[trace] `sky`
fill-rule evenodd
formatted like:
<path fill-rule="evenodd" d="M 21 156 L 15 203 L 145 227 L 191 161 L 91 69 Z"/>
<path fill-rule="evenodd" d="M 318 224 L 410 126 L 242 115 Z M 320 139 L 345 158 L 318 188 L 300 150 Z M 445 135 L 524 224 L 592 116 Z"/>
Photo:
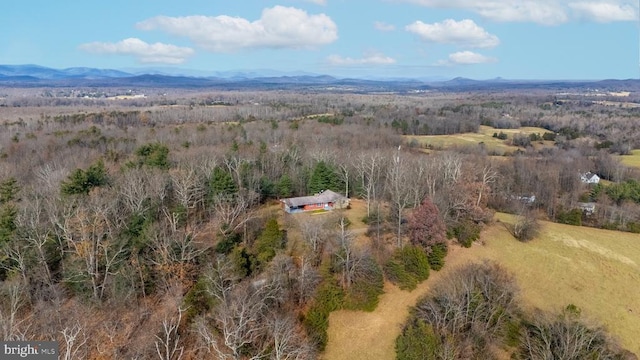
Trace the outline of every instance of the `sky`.
<path fill-rule="evenodd" d="M 269 70 L 364 78 L 455 78 L 492 79 L 583 80 L 640 78 L 638 2 L 623 0 L 253 0 L 113 0 L 106 1 L 67 0 L 6 0 L 0 12 L 0 64 L 34 64 L 60 69 L 72 67 L 91 67 L 109 69 L 171 69 L 178 72 L 188 69 L 211 73 L 215 72 Z"/>

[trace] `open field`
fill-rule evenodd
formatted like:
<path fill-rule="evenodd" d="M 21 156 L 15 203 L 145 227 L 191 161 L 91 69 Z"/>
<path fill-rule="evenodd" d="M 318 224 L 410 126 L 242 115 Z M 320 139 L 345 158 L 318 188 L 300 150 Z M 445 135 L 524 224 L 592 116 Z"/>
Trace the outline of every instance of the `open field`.
<path fill-rule="evenodd" d="M 450 254 L 447 258 L 447 263 L 444 270 L 439 272 L 432 271 L 428 280 L 420 284 L 411 292 L 401 290 L 396 286 L 387 282 L 384 288 L 385 293 L 380 297 L 379 303 L 375 311 L 371 312 L 340 310 L 331 313 L 328 333 L 329 341 L 325 352 L 321 358 L 328 360 L 341 359 L 350 360 L 395 359 L 395 339 L 400 334 L 403 324 L 409 315 L 409 308 L 415 304 L 421 296 L 425 295 L 440 278 L 449 271 L 475 259 L 471 250 L 455 246 L 450 250 Z"/>
<path fill-rule="evenodd" d="M 637 331 L 640 327 L 640 245 L 640 235 L 544 222 L 540 236 L 531 242 L 522 243 L 515 240 L 503 224 L 513 222 L 513 216 L 498 213 L 496 222 L 483 233 L 481 242 L 468 249 L 452 247 L 444 269 L 440 273 L 433 272 L 430 278 L 410 294 L 388 284 L 377 309 L 371 313 L 340 311 L 330 314 L 329 341 L 324 359 L 385 359 L 394 357 L 394 342 L 408 314 L 408 310 L 421 295 L 427 294 L 443 275 L 468 262 L 490 259 L 498 262 L 516 277 L 521 290 L 522 307 L 531 310 L 535 308 L 558 314 L 567 304 L 574 304 L 582 309 L 582 318 L 600 323 L 613 335 L 618 338 L 623 346 L 636 354 L 640 354 L 640 344 L 637 340 Z"/>
<path fill-rule="evenodd" d="M 623 155 L 618 157 L 623 165 L 631 167 L 640 168 L 640 149 L 635 149 L 637 150 L 632 150 L 632 151 L 631 155 Z"/>
<path fill-rule="evenodd" d="M 428 147 L 438 149 L 445 149 L 453 147 L 458 147 L 473 146 L 481 144 L 489 151 L 501 155 L 518 150 L 519 147 L 511 145 L 511 140 L 515 134 L 538 134 L 542 135 L 549 130 L 536 127 L 523 127 L 516 129 L 496 129 L 492 127 L 481 125 L 478 133 L 468 133 L 448 135 L 426 135 L 416 136 L 408 135 L 404 137 L 408 141 L 416 140 L 422 147 Z M 554 143 L 550 141 L 542 141 L 532 143 L 535 147 L 550 146 Z M 494 133 L 500 133 L 500 131 L 508 135 L 507 141 L 492 137 Z"/>

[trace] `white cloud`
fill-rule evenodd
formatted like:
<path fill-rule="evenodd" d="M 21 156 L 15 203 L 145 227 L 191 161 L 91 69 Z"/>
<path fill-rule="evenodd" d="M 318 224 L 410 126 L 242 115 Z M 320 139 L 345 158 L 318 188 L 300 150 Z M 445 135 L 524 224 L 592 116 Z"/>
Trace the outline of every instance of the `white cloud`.
<path fill-rule="evenodd" d="M 182 63 L 196 52 L 192 49 L 187 47 L 180 47 L 169 44 L 159 43 L 149 44 L 137 38 L 128 38 L 116 43 L 93 42 L 80 45 L 80 49 L 91 53 L 98 54 L 128 55 L 136 57 L 140 63 L 154 63 L 177 64 Z"/>
<path fill-rule="evenodd" d="M 502 22 L 532 22 L 547 25 L 554 25 L 566 22 L 568 18 L 565 7 L 561 3 L 566 0 L 521 0 L 517 1 L 509 0 L 398 0 L 396 1 L 411 3 L 433 8 L 462 9 L 474 12 L 490 20 Z"/>
<path fill-rule="evenodd" d="M 374 26 L 377 30 L 382 31 L 388 32 L 389 31 L 393 31 L 395 30 L 395 26 L 384 22 L 376 21 L 374 24 Z"/>
<path fill-rule="evenodd" d="M 497 2 L 482 1 L 476 5 L 474 11 L 487 19 L 500 22 L 530 22 L 545 25 L 557 25 L 568 21 L 568 17 L 565 9 L 561 6 L 553 1 L 526 1 L 495 1 Z"/>
<path fill-rule="evenodd" d="M 473 64 L 490 63 L 498 61 L 496 58 L 488 57 L 481 54 L 469 51 L 461 51 L 450 54 L 448 58 L 448 62 L 452 64 L 459 64 L 464 65 Z"/>
<path fill-rule="evenodd" d="M 636 13 L 637 6 L 635 1 L 627 0 L 599 0 L 583 2 L 572 0 L 443 0 L 393 0 L 397 2 L 405 2 L 433 8 L 456 9 L 462 9 L 474 12 L 490 20 L 502 22 L 531 22 L 546 25 L 556 25 L 567 22 L 574 18 L 601 22 L 618 21 L 630 21 L 636 19 L 628 15 Z M 576 8 L 575 4 L 580 4 Z M 587 6 L 581 4 L 589 4 Z"/>
<path fill-rule="evenodd" d="M 394 0 L 398 2 L 411 3 L 431 8 L 460 9 L 474 12 L 489 20 L 503 22 L 530 22 L 545 25 L 557 25 L 573 20 L 593 21 L 601 23 L 619 21 L 633 21 L 637 20 L 638 6 L 636 0 L 587 0 L 583 1 L 569 0 L 521 0 L 517 1 L 511 0 Z"/>
<path fill-rule="evenodd" d="M 205 16 L 196 16 L 174 17 L 160 16 L 145 20 L 137 24 L 138 28 L 144 30 L 162 30 L 174 35 L 187 37 L 196 44 L 201 47 L 214 52 L 231 52 L 245 49 L 260 48 L 311 48 L 331 43 L 337 39 L 337 25 L 326 14 L 310 15 L 303 10 L 290 7 L 276 6 L 271 8 L 264 9 L 260 19 L 252 22 L 244 18 L 222 15 L 213 17 Z"/>
<path fill-rule="evenodd" d="M 332 55 L 327 57 L 327 61 L 330 65 L 339 66 L 366 65 L 389 65 L 394 64 L 396 60 L 383 54 L 379 53 L 370 53 L 361 58 L 356 58 L 344 57 L 337 55 Z"/>
<path fill-rule="evenodd" d="M 418 21 L 404 27 L 408 31 L 417 34 L 421 39 L 425 41 L 470 47 L 489 48 L 497 46 L 500 42 L 497 36 L 489 33 L 470 19 L 458 21 L 448 19 L 439 23 L 429 24 Z"/>
<path fill-rule="evenodd" d="M 596 22 L 605 23 L 619 21 L 635 21 L 637 18 L 635 8 L 628 4 L 621 4 L 601 2 L 576 2 L 574 3 L 569 3 L 569 6 L 579 18 Z"/>

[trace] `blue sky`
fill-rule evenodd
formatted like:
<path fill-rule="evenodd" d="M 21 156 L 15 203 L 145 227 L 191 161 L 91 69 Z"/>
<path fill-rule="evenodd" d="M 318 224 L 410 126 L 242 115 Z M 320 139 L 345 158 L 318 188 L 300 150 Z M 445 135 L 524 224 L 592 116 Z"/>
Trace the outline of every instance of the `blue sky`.
<path fill-rule="evenodd" d="M 169 68 L 201 70 L 206 72 L 240 70 L 267 69 L 290 72 L 299 71 L 343 77 L 467 77 L 477 79 L 500 77 L 511 79 L 623 79 L 640 77 L 639 55 L 638 2 L 623 0 L 264 0 L 121 0 L 95 1 L 7 0 L 0 12 L 0 64 L 36 64 L 56 68 L 80 66 L 119 69 L 144 68 Z"/>

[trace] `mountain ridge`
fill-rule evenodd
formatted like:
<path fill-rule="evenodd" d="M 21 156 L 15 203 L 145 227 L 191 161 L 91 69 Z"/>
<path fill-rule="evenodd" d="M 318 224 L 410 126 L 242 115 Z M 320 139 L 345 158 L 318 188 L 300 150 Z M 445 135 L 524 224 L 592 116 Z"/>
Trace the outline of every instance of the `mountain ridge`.
<path fill-rule="evenodd" d="M 429 80 L 424 77 L 401 77 L 372 79 L 353 77 L 339 77 L 323 74 L 316 74 L 298 71 L 288 72 L 265 70 L 194 72 L 197 76 L 185 74 L 166 74 L 162 70 L 136 73 L 113 69 L 104 69 L 85 67 L 73 67 L 62 69 L 55 69 L 33 64 L 22 65 L 0 65 L 0 85 L 16 87 L 25 86 L 31 87 L 42 86 L 62 87 L 75 86 L 100 87 L 134 86 L 147 87 L 246 89 L 276 89 L 280 90 L 293 89 L 300 89 L 320 91 L 369 92 L 420 92 L 436 90 L 447 91 L 503 90 L 510 89 L 518 90 L 527 89 L 590 89 L 640 91 L 640 81 L 633 79 L 575 80 L 524 80 L 497 78 L 482 80 L 459 77 L 448 79 Z"/>

